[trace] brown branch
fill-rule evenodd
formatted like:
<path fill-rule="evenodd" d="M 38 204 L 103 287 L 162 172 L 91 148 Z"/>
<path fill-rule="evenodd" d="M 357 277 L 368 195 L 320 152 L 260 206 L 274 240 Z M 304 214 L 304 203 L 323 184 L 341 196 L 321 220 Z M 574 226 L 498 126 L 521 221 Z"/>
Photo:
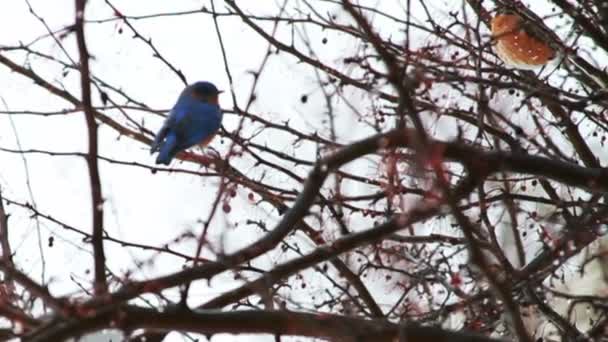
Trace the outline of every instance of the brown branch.
<path fill-rule="evenodd" d="M 81 85 L 83 110 L 86 120 L 88 135 L 88 153 L 86 159 L 89 172 L 89 176 L 91 191 L 92 218 L 92 242 L 94 253 L 94 288 L 97 295 L 103 294 L 107 292 L 107 282 L 105 274 L 105 256 L 103 246 L 103 218 L 104 214 L 101 184 L 99 172 L 97 154 L 98 156 L 97 125 L 95 118 L 95 113 L 92 106 L 91 95 L 89 63 L 89 54 L 86 45 L 84 30 L 84 20 L 86 0 L 76 0 L 75 4 L 76 14 L 75 30 L 80 58 Z"/>
<path fill-rule="evenodd" d="M 0 187 L 0 237 L 1 257 L 1 262 L 11 268 L 14 268 L 14 265 L 12 257 L 12 251 L 9 239 L 8 218 L 4 209 L 3 202 L 2 191 Z M 0 298 L 0 301 L 4 300 L 12 302 L 12 298 L 14 294 L 15 288 L 14 282 L 9 274 L 5 274 L 3 281 L 3 285 L 6 290 L 6 294 L 8 298 Z"/>
<path fill-rule="evenodd" d="M 124 306 L 114 310 L 103 310 L 87 318 L 75 318 L 59 325 L 55 328 L 42 333 L 26 337 L 24 342 L 61 341 L 73 336 L 106 328 L 120 328 L 127 331 L 144 328 L 166 331 L 184 331 L 208 335 L 221 333 L 240 334 L 271 334 L 276 336 L 287 335 L 323 338 L 333 341 L 395 341 L 401 337 L 410 342 L 424 342 L 428 341 L 447 342 L 497 342 L 501 340 L 470 333 L 445 330 L 437 327 L 426 327 L 412 323 L 396 324 L 383 320 L 368 320 L 325 313 L 308 313 L 285 311 L 265 311 L 257 310 L 220 312 L 213 310 L 207 311 L 171 310 L 164 312 L 133 306 Z"/>
<path fill-rule="evenodd" d="M 40 325 L 40 321 L 32 317 L 27 313 L 20 308 L 18 308 L 8 303 L 4 303 L 0 300 L 0 316 L 6 318 L 13 324 L 21 324 L 26 332 Z M 4 339 L 0 339 L 0 341 L 4 341 Z"/>
<path fill-rule="evenodd" d="M 0 261 L 0 271 L 13 279 L 22 286 L 35 297 L 39 298 L 41 300 L 47 305 L 54 310 L 61 316 L 66 316 L 69 310 L 69 305 L 64 301 L 53 296 L 46 287 L 41 286 L 27 275 L 10 265 L 3 262 L 5 261 Z"/>

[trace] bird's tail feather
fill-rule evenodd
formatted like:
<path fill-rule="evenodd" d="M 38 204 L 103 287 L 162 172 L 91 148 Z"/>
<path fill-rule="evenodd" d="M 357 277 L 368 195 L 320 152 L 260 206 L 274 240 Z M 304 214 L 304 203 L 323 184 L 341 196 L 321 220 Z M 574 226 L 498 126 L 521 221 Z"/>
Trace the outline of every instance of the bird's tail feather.
<path fill-rule="evenodd" d="M 150 152 L 150 154 L 154 154 L 153 153 L 158 151 L 160 147 L 160 145 L 164 138 L 166 137 L 168 130 L 164 125 L 156 135 L 154 140 L 151 145 Z"/>
<path fill-rule="evenodd" d="M 156 160 L 156 164 L 162 164 L 169 165 L 174 156 L 176 152 L 177 138 L 174 134 L 169 134 L 166 138 L 161 144 L 159 153 Z"/>

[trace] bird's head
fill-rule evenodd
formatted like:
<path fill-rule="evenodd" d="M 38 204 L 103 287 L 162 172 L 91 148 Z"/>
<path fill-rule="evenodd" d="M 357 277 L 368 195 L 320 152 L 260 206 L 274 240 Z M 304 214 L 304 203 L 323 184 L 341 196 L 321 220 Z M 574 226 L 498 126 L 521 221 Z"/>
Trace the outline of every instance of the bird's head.
<path fill-rule="evenodd" d="M 213 83 L 205 81 L 200 81 L 191 85 L 186 88 L 186 92 L 192 97 L 203 102 L 219 105 L 218 99 L 218 95 L 224 91 L 222 91 L 217 89 L 217 88 Z"/>

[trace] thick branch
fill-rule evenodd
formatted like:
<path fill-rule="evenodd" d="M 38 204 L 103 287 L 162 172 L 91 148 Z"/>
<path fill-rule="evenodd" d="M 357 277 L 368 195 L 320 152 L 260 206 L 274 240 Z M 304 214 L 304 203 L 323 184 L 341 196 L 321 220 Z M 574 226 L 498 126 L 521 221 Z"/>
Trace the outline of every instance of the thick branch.
<path fill-rule="evenodd" d="M 5 212 L 2 200 L 2 193 L 0 188 L 0 237 L 1 257 L 1 261 L 3 265 L 7 265 L 7 267 L 14 268 L 14 264 L 12 258 L 12 252 L 9 240 L 8 217 Z M 5 274 L 3 279 L 8 296 L 11 297 L 14 293 L 15 288 L 13 280 L 9 274 Z"/>
<path fill-rule="evenodd" d="M 75 28 L 80 60 L 82 103 L 87 125 L 88 137 L 88 153 L 86 158 L 88 167 L 91 192 L 92 215 L 93 219 L 92 226 L 92 242 L 94 253 L 95 282 L 94 287 L 96 294 L 102 294 L 107 292 L 107 286 L 105 274 L 105 256 L 103 246 L 103 203 L 101 185 L 98 166 L 98 160 L 97 125 L 95 121 L 95 113 L 92 106 L 91 99 L 90 74 L 89 69 L 89 54 L 87 50 L 84 33 L 84 16 L 86 0 L 76 0 L 76 19 Z"/>
<path fill-rule="evenodd" d="M 211 335 L 221 333 L 239 334 L 252 333 L 279 335 L 290 335 L 329 339 L 333 341 L 394 341 L 401 337 L 410 342 L 436 341 L 465 342 L 496 342 L 501 340 L 464 332 L 447 331 L 436 327 L 425 327 L 414 324 L 405 324 L 399 325 L 382 320 L 367 320 L 324 313 L 307 313 L 284 311 L 262 311 L 258 310 L 244 311 L 177 311 L 159 312 L 155 310 L 132 306 L 126 306 L 114 311 L 104 312 L 87 318 L 75 319 L 62 323 L 54 329 L 23 340 L 30 342 L 61 341 L 72 336 L 106 328 L 121 328 L 128 331 L 145 328 L 168 331 L 175 330 Z"/>
<path fill-rule="evenodd" d="M 61 316 L 66 315 L 70 307 L 63 301 L 53 296 L 46 287 L 41 286 L 27 275 L 15 268 L 10 264 L 5 263 L 4 261 L 0 261 L 0 270 L 6 275 L 25 288 L 33 297 L 37 297 Z"/>

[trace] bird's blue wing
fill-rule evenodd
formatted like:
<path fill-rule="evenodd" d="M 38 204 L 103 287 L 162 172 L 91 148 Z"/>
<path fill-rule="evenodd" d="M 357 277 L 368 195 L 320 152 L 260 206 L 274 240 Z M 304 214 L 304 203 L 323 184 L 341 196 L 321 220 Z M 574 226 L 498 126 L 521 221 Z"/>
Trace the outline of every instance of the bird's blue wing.
<path fill-rule="evenodd" d="M 166 137 L 169 129 L 166 120 L 165 122 L 161 128 L 156 135 L 154 140 L 151 145 L 150 152 L 151 154 L 159 150 L 161 143 Z"/>
<path fill-rule="evenodd" d="M 202 103 L 197 103 L 197 104 L 189 108 L 188 107 L 189 113 L 174 126 L 174 130 L 179 139 L 178 146 L 179 149 L 186 149 L 192 146 L 200 143 L 211 136 L 216 133 L 220 126 L 221 122 L 221 114 L 218 107 L 213 105 Z"/>
<path fill-rule="evenodd" d="M 172 110 L 157 135 L 151 147 L 151 153 L 158 151 L 159 153 L 156 160 L 156 164 L 162 164 L 169 165 L 174 156 L 182 149 L 180 145 L 182 144 L 181 139 L 182 126 L 186 125 L 189 117 L 189 111 L 183 106 L 176 106 Z"/>
<path fill-rule="evenodd" d="M 197 100 L 187 97 L 180 97 L 180 98 L 170 113 L 163 126 L 158 133 L 152 146 L 152 152 L 159 151 L 157 163 L 169 164 L 171 160 L 178 152 L 207 140 L 217 132 L 221 124 L 222 114 L 218 106 L 213 104 L 203 103 Z"/>
<path fill-rule="evenodd" d="M 175 106 L 170 112 L 163 125 L 156 135 L 154 140 L 151 146 L 151 153 L 158 151 L 169 133 L 175 129 L 177 125 L 188 119 L 188 114 L 187 105 L 178 103 Z"/>

